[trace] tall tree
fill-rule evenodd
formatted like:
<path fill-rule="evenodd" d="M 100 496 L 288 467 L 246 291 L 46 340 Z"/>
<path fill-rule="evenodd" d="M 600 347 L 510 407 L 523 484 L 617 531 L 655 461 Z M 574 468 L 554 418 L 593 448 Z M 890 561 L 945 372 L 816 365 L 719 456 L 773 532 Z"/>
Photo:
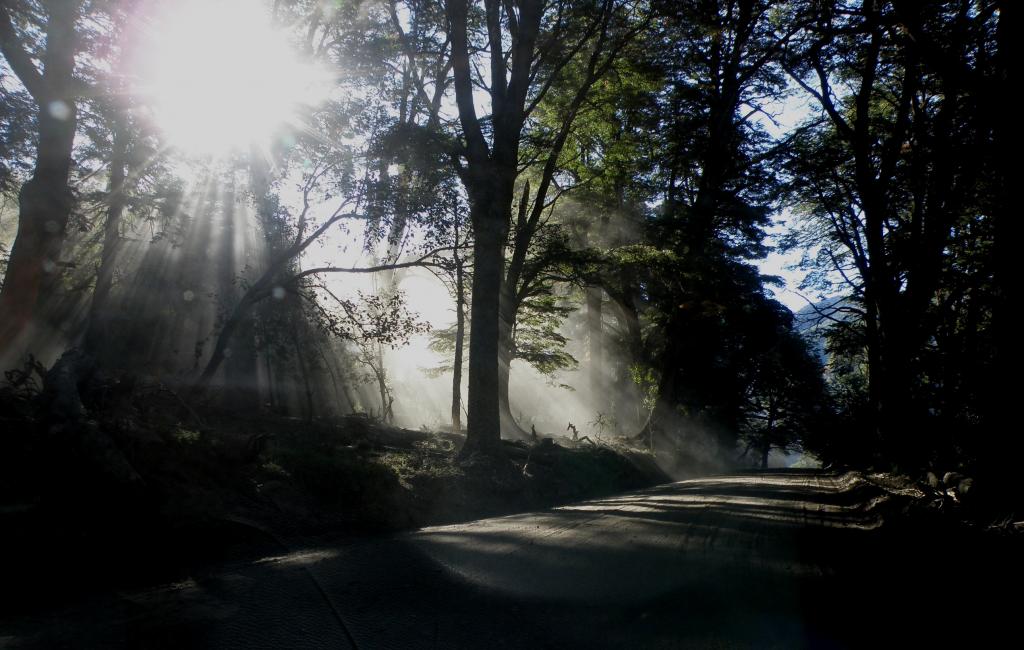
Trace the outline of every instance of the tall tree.
<path fill-rule="evenodd" d="M 928 412 L 932 411 L 923 364 L 948 304 L 942 299 L 943 285 L 951 269 L 951 234 L 970 221 L 982 228 L 998 208 L 981 198 L 981 172 L 991 160 L 992 133 L 988 93 L 968 76 L 933 73 L 924 63 L 935 56 L 921 32 L 920 16 L 897 3 L 868 0 L 856 3 L 832 2 L 816 5 L 814 19 L 795 42 L 789 70 L 794 80 L 818 103 L 823 121 L 810 125 L 796 140 L 791 166 L 797 197 L 817 225 L 807 225 L 807 238 L 818 243 L 832 272 L 847 285 L 858 311 L 857 325 L 866 351 L 871 426 L 887 458 L 906 469 L 928 464 L 938 440 L 926 438 Z M 993 59 L 995 3 L 985 3 L 976 15 L 967 3 L 933 3 L 936 21 L 945 25 L 947 39 L 943 51 L 958 62 Z"/>
<path fill-rule="evenodd" d="M 461 131 L 452 160 L 468 196 L 474 236 L 474 257 L 469 364 L 470 389 L 467 440 L 462 454 L 499 452 L 502 371 L 501 342 L 511 340 L 508 294 L 525 265 L 530 241 L 549 202 L 549 194 L 564 144 L 596 81 L 606 73 L 626 44 L 643 28 L 639 5 L 606 0 L 580 3 L 521 0 L 517 2 L 450 0 L 446 5 L 455 97 Z M 541 176 L 533 193 L 524 192 L 516 218 L 516 238 L 507 269 L 504 262 L 507 240 L 512 224 L 517 179 L 525 163 L 520 156 L 523 139 L 533 133 L 531 117 L 555 84 L 571 85 L 559 128 L 545 138 L 548 143 L 540 155 Z M 477 89 L 482 88 L 490 113 L 487 117 L 478 114 Z M 477 76 L 478 62 L 488 72 Z"/>
<path fill-rule="evenodd" d="M 769 166 L 773 150 L 757 117 L 783 92 L 784 80 L 776 62 L 795 29 L 779 20 L 773 3 L 755 0 L 731 2 L 662 3 L 665 39 L 672 46 L 659 53 L 668 88 L 662 104 L 664 150 L 658 176 L 662 187 L 662 207 L 649 236 L 671 252 L 673 274 L 660 284 L 655 298 L 662 342 L 654 364 L 660 375 L 656 403 L 645 431 L 648 436 L 676 434 L 681 413 L 691 418 L 709 416 L 722 421 L 724 451 L 730 451 L 736 404 L 724 408 L 708 390 L 707 378 L 716 375 L 723 350 L 710 342 L 727 340 L 730 320 L 743 314 L 742 306 L 758 302 L 763 283 L 748 263 L 764 255 L 764 226 L 769 222 L 776 180 Z"/>
<path fill-rule="evenodd" d="M 82 4 L 80 0 L 51 0 L 41 3 L 44 16 L 37 16 L 28 3 L 0 2 L 0 49 L 8 65 L 31 95 L 36 105 L 37 140 L 35 162 L 31 178 L 22 185 L 19 194 L 18 234 L 11 249 L 6 276 L 0 294 L 0 309 L 5 315 L 0 328 L 0 351 L 4 351 L 31 322 L 42 292 L 56 276 L 66 229 L 74 201 L 68 182 L 72 164 L 71 156 L 76 132 L 78 91 L 75 78 L 75 58 L 80 46 L 80 35 L 76 29 Z M 35 42 L 33 24 L 42 21 L 41 33 L 45 35 L 43 44 Z"/>

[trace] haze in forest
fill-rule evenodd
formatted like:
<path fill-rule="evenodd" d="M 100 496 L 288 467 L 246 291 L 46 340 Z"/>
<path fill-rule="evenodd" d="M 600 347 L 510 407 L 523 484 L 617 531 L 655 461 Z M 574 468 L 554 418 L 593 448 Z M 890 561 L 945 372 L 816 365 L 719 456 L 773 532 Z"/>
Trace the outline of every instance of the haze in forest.
<path fill-rule="evenodd" d="M 1008 77 L 1002 2 L 665 2 L 658 0 L 385 1 L 157 2 L 142 0 L 25 0 L 0 4 L 0 273 L 0 358 L 13 391 L 59 367 L 83 381 L 94 374 L 165 387 L 189 407 L 317 422 L 354 415 L 398 427 L 465 434 L 461 457 L 501 457 L 503 440 L 532 444 L 547 437 L 645 450 L 672 477 L 776 463 L 817 463 L 1000 475 L 1008 441 L 1000 424 L 1009 390 L 993 378 L 1012 366 L 1007 312 L 1018 285 L 1008 261 L 1007 110 L 999 98 Z"/>

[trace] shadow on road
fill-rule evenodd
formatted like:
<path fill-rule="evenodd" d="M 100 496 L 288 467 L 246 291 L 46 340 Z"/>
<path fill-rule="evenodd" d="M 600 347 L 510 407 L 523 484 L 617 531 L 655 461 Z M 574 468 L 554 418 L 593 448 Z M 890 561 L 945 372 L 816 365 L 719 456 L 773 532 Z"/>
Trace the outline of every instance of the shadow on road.
<path fill-rule="evenodd" d="M 888 522 L 897 505 L 886 491 L 856 475 L 786 471 L 714 477 L 549 510 L 423 530 L 406 535 L 342 544 L 313 546 L 256 561 L 225 566 L 182 583 L 139 592 L 112 594 L 63 611 L 0 624 L 0 647 L 212 647 L 510 648 L 853 647 L 936 642 L 945 647 L 957 636 L 970 636 L 976 646 L 987 634 L 995 638 L 1017 603 L 996 589 L 1022 577 L 1010 549 L 983 537 L 925 525 Z"/>

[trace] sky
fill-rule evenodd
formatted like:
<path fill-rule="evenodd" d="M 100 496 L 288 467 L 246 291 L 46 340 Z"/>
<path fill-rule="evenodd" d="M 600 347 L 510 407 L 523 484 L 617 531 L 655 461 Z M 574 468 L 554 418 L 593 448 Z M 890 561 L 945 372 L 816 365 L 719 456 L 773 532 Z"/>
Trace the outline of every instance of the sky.
<path fill-rule="evenodd" d="M 798 287 L 805 273 L 792 267 L 799 262 L 802 255 L 801 251 L 792 251 L 785 253 L 772 251 L 764 260 L 760 260 L 757 265 L 762 274 L 782 277 L 785 283 L 782 287 L 768 287 L 769 292 L 780 302 L 788 307 L 791 311 L 795 312 L 807 305 L 807 301 L 801 297 L 798 291 Z M 780 238 L 789 227 L 785 216 L 776 220 L 776 225 L 769 230 L 769 245 L 777 246 Z"/>
<path fill-rule="evenodd" d="M 786 253 L 772 252 L 763 260 L 759 261 L 757 265 L 763 274 L 781 277 L 786 282 L 784 287 L 768 287 L 774 297 L 794 312 L 806 306 L 807 302 L 796 292 L 804 275 L 801 271 L 791 268 L 799 262 L 802 254 L 799 250 Z M 771 120 L 760 112 L 752 118 L 757 120 L 772 137 L 781 138 L 790 132 L 811 114 L 813 109 L 807 96 L 793 86 L 786 98 L 771 104 L 763 106 L 764 111 L 772 116 Z M 767 243 L 773 247 L 778 247 L 780 239 L 791 226 L 792 215 L 784 209 L 775 219 L 773 227 L 768 230 L 769 238 Z"/>

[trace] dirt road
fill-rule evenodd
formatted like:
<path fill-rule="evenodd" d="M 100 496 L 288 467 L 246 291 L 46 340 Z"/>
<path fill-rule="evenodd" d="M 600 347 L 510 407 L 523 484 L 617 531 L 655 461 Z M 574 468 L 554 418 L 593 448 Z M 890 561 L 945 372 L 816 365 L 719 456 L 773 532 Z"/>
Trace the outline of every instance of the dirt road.
<path fill-rule="evenodd" d="M 0 622 L 0 647 L 295 648 L 551 648 L 828 647 L 955 646 L 961 634 L 976 648 L 1015 630 L 1022 562 L 1001 543 L 922 526 L 882 525 L 900 498 L 856 475 L 808 471 L 784 471 L 725 476 L 680 482 L 644 491 L 544 511 L 426 529 L 393 537 L 307 545 L 255 560 L 223 565 L 176 584 L 102 596 L 63 610 Z"/>

